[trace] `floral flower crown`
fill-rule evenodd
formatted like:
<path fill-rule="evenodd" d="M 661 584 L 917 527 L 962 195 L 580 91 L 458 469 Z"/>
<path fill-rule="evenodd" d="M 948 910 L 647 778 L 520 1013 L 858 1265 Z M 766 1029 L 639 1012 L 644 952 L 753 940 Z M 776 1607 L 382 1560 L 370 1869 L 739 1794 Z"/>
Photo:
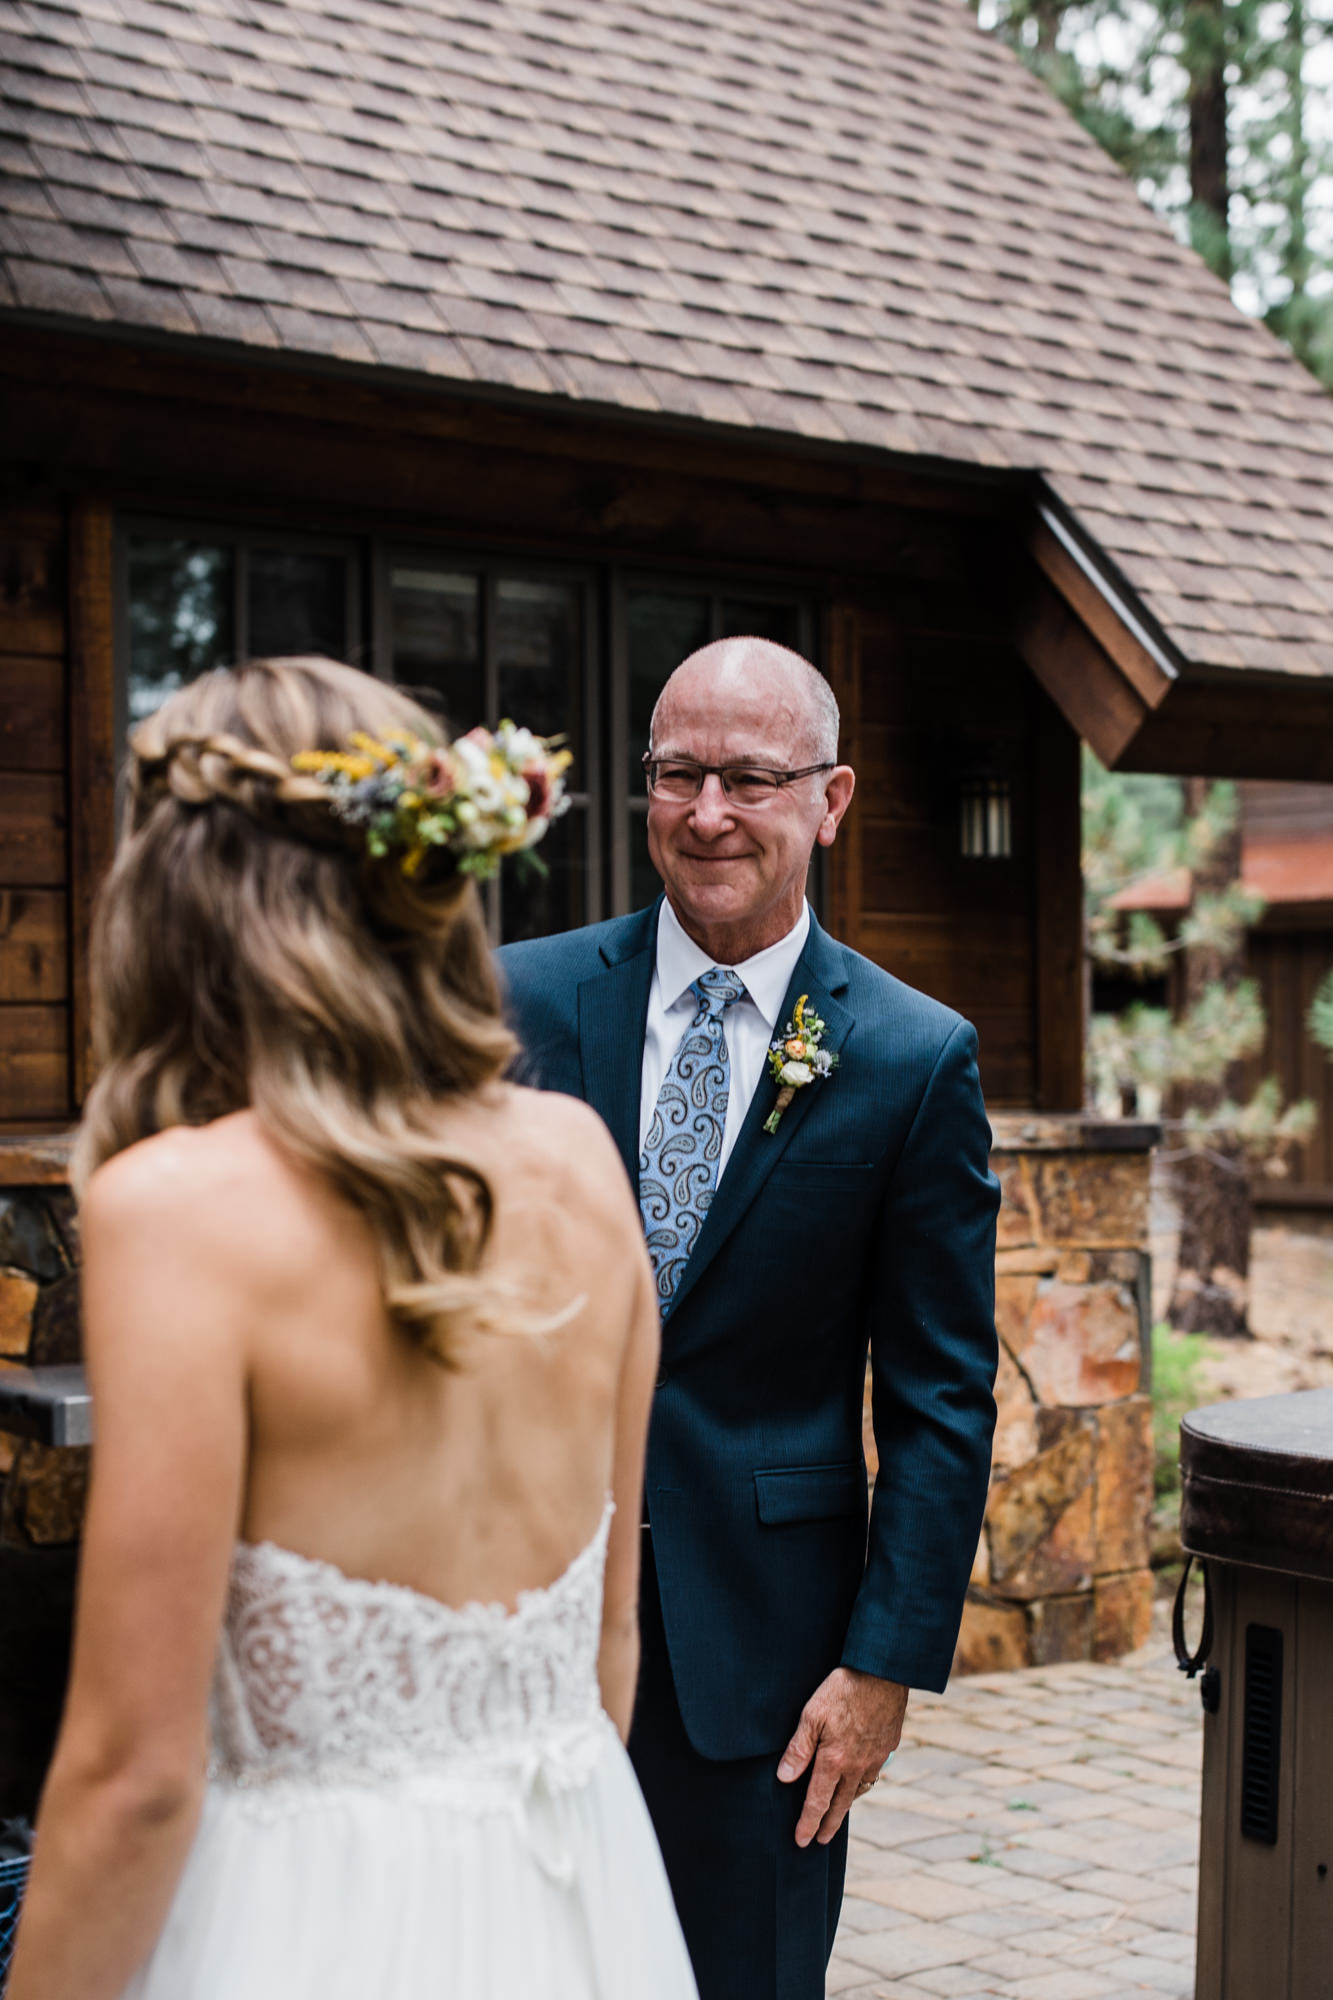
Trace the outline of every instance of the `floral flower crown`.
<path fill-rule="evenodd" d="M 347 751 L 302 751 L 291 758 L 293 769 L 313 776 L 328 789 L 330 810 L 344 823 L 364 830 L 367 850 L 376 859 L 400 852 L 403 875 L 414 876 L 431 850 L 440 847 L 454 854 L 458 871 L 484 881 L 498 870 L 502 856 L 532 848 L 552 822 L 570 809 L 563 778 L 572 760 L 571 752 L 506 720 L 492 733 L 478 726 L 447 745 L 431 745 L 404 731 L 386 732 L 381 740 L 355 731 Z"/>

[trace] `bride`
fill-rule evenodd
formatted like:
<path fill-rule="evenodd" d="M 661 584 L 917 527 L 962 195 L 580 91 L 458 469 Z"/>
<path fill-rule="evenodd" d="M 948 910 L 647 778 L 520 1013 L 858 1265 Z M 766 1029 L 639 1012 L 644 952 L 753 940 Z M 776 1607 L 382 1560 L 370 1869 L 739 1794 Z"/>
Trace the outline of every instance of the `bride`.
<path fill-rule="evenodd" d="M 329 661 L 299 658 L 213 673 L 173 696 L 132 738 L 130 823 L 100 907 L 95 946 L 100 1074 L 80 1138 L 87 1358 L 98 1424 L 69 1699 L 42 1807 L 9 2000 L 582 2000 L 689 2000 L 695 1991 L 650 1825 L 623 1748 L 636 1678 L 639 1499 L 659 1325 L 637 1211 L 611 1140 L 583 1104 L 502 1082 L 515 1047 L 502 1021 L 473 882 L 560 809 L 561 758 L 509 725 L 450 744 L 403 694 Z"/>

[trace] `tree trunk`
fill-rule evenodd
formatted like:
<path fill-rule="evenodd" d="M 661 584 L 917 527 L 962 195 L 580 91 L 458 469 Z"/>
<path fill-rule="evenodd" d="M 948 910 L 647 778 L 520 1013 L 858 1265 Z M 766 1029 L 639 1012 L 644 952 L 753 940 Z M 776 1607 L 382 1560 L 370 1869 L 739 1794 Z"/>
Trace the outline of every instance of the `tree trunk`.
<path fill-rule="evenodd" d="M 1188 0 L 1185 15 L 1184 61 L 1188 76 L 1189 158 L 1193 243 L 1218 275 L 1229 281 L 1232 274 L 1229 243 L 1228 116 L 1226 73 L 1226 35 L 1223 0 Z"/>
<path fill-rule="evenodd" d="M 1306 213 L 1311 166 L 1306 124 L 1303 64 L 1306 36 L 1304 0 L 1289 0 L 1287 28 L 1283 53 L 1288 85 L 1287 127 L 1290 140 L 1290 159 L 1288 168 L 1287 233 L 1283 256 L 1283 272 L 1291 283 L 1293 302 L 1304 303 L 1311 271 L 1311 261 Z"/>
<path fill-rule="evenodd" d="M 1313 311 L 1308 289 L 1312 270 L 1307 211 L 1313 172 L 1307 129 L 1303 65 L 1306 39 L 1305 0 L 1289 0 L 1286 27 L 1280 50 L 1278 66 L 1285 79 L 1287 101 L 1279 122 L 1289 143 L 1289 156 L 1279 176 L 1277 191 L 1287 218 L 1281 253 L 1282 274 L 1290 283 L 1290 294 L 1269 320 L 1307 366 L 1315 368 L 1312 347 L 1313 319 L 1318 316 L 1317 304 Z"/>
<path fill-rule="evenodd" d="M 1248 1297 L 1252 1207 L 1249 1177 L 1243 1149 L 1235 1140 L 1211 1140 L 1206 1150 L 1192 1151 L 1178 1162 L 1175 1180 L 1180 1214 L 1180 1246 L 1168 1320 L 1177 1330 L 1248 1339 Z M 1184 1005 L 1188 1009 L 1217 981 L 1232 989 L 1244 975 L 1243 936 L 1230 952 L 1192 946 L 1184 954 Z M 1191 905 L 1201 894 L 1218 894 L 1239 876 L 1242 857 L 1239 813 L 1230 831 L 1218 840 L 1192 878 Z M 1182 1108 L 1210 1114 L 1228 1097 L 1237 1102 L 1242 1090 L 1241 1065 L 1235 1064 L 1219 1082 L 1182 1087 Z M 1192 819 L 1202 810 L 1209 788 L 1207 781 L 1192 779 L 1186 785 L 1186 813 Z"/>
<path fill-rule="evenodd" d="M 1063 12 L 1064 0 L 1033 0 L 1030 17 L 1035 21 L 1037 32 L 1037 50 L 1040 56 L 1048 59 L 1054 56 Z"/>

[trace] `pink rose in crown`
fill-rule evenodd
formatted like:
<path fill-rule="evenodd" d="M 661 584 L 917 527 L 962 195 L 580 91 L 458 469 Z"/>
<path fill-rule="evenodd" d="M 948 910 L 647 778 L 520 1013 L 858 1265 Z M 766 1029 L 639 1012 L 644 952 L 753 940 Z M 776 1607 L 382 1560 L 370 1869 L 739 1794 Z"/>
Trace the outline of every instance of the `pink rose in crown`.
<path fill-rule="evenodd" d="M 455 778 L 446 750 L 436 749 L 430 753 L 422 788 L 429 797 L 439 799 L 449 796 L 455 790 Z"/>
<path fill-rule="evenodd" d="M 521 774 L 529 788 L 526 809 L 527 816 L 531 821 L 547 816 L 551 797 L 551 773 L 546 763 L 533 763 L 522 770 Z"/>

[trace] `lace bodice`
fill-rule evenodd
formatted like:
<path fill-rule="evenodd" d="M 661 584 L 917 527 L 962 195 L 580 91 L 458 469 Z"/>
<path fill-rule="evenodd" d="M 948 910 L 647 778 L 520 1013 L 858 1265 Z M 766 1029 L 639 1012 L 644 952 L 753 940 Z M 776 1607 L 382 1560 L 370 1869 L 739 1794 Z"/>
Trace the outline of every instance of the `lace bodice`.
<path fill-rule="evenodd" d="M 214 1776 L 244 1786 L 354 1778 L 380 1779 L 534 1756 L 601 1716 L 597 1672 L 604 1565 L 612 1508 L 609 1500 L 596 1536 L 551 1586 L 523 1592 L 513 1613 L 498 1605 L 446 1606 L 405 1586 L 349 1578 L 336 1567 L 266 1543 L 236 1545 L 214 1687 Z"/>

